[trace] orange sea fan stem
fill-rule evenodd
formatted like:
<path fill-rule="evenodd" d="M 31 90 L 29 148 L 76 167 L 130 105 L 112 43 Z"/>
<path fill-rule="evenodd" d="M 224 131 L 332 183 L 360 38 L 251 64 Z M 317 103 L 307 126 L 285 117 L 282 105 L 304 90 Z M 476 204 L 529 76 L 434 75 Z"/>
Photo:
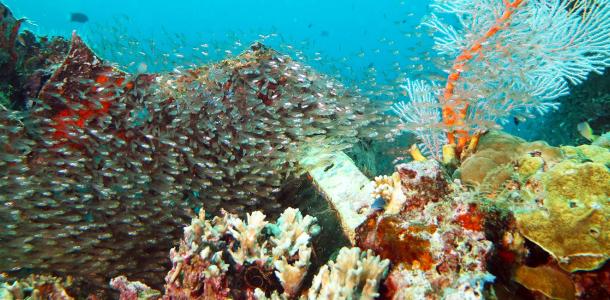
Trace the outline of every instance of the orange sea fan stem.
<path fill-rule="evenodd" d="M 454 61 L 451 72 L 448 77 L 442 100 L 442 110 L 443 124 L 448 127 L 462 127 L 467 114 L 469 103 L 463 99 L 455 99 L 455 90 L 457 82 L 460 78 L 466 64 L 482 51 L 482 45 L 501 30 L 505 28 L 510 19 L 514 13 L 524 2 L 524 0 L 504 0 L 505 11 L 487 31 L 469 47 L 463 50 L 461 54 Z M 470 137 L 468 131 L 463 129 L 454 129 L 447 133 L 448 143 L 455 144 L 457 138 L 457 151 L 461 152 Z"/>

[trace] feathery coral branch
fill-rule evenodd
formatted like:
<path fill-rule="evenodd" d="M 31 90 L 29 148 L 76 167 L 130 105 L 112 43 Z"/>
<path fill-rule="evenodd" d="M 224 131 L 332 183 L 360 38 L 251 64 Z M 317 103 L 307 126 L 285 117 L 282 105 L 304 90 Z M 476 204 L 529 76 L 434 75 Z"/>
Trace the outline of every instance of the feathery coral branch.
<path fill-rule="evenodd" d="M 523 2 L 523 0 L 516 0 L 512 1 L 504 0 L 505 11 L 487 31 L 468 48 L 463 51 L 455 60 L 452 68 L 453 72 L 449 74 L 442 100 L 442 115 L 444 124 L 449 127 L 453 126 L 457 126 L 458 128 L 448 132 L 447 135 L 448 141 L 452 144 L 456 142 L 456 135 L 457 139 L 458 152 L 466 145 L 469 135 L 467 130 L 458 127 L 463 126 L 468 111 L 469 103 L 460 99 L 454 99 L 454 92 L 456 84 L 460 77 L 467 63 L 475 57 L 482 49 L 482 44 L 501 30 L 506 27 L 506 25 L 515 11 Z"/>

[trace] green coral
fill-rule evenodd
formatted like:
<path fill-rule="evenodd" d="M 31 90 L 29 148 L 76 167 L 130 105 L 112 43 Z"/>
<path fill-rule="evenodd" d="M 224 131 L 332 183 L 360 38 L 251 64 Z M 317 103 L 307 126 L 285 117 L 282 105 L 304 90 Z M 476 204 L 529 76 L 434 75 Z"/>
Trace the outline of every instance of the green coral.
<path fill-rule="evenodd" d="M 608 202 L 610 195 L 610 172 L 605 164 L 594 162 L 577 162 L 570 158 L 555 165 L 547 171 L 537 175 L 531 180 L 538 180 L 542 188 L 530 192 L 534 194 L 536 199 L 543 199 L 541 206 L 537 209 L 520 212 L 516 214 L 518 224 L 521 234 L 544 249 L 556 258 L 563 269 L 571 272 L 579 270 L 595 270 L 608 260 L 610 251 L 610 238 L 608 234 L 608 224 L 610 213 Z"/>
<path fill-rule="evenodd" d="M 603 147 L 592 145 L 582 145 L 577 147 L 571 146 L 567 146 L 561 147 L 562 152 L 563 152 L 565 157 L 571 160 L 578 162 L 583 162 L 590 161 L 603 164 L 607 164 L 610 163 L 610 151 Z"/>

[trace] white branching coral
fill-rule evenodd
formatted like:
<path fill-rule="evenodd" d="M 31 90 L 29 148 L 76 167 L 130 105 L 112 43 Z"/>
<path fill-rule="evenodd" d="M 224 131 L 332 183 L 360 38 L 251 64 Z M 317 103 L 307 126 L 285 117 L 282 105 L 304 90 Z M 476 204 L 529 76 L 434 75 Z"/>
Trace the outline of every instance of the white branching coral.
<path fill-rule="evenodd" d="M 387 274 L 389 263 L 387 259 L 382 260 L 371 251 L 361 252 L 360 248 L 355 247 L 353 248 L 342 248 L 339 253 L 335 262 L 330 262 L 322 267 L 319 272 L 313 279 L 312 285 L 307 294 L 307 299 L 311 300 L 318 299 L 373 299 L 380 295 L 377 291 L 380 282 Z"/>
<path fill-rule="evenodd" d="M 275 225 L 269 226 L 273 235 L 270 239 L 271 244 L 273 245 L 272 254 L 274 260 L 275 272 L 284 289 L 284 293 L 290 296 L 294 296 L 299 290 L 309 267 L 311 254 L 312 250 L 309 246 L 311 237 L 319 232 L 319 226 L 315 224 L 317 218 L 307 215 L 304 218 L 298 209 L 288 208 L 282 214 Z M 288 262 L 287 257 L 292 257 L 298 252 L 299 259 L 292 263 Z"/>
<path fill-rule="evenodd" d="M 283 255 L 293 256 L 303 246 L 308 244 L 311 237 L 311 232 L 316 233 L 319 231 L 319 227 L 315 223 L 317 218 L 307 215 L 304 218 L 298 209 L 291 208 L 287 208 L 278 219 L 276 225 L 271 227 L 273 235 L 270 239 L 274 246 L 272 252 L 274 258 L 276 259 Z"/>
<path fill-rule="evenodd" d="M 413 131 L 424 143 L 424 148 L 436 154 L 441 111 L 441 105 L 445 131 L 468 131 L 493 128 L 517 115 L 531 117 L 535 113 L 542 114 L 558 106 L 557 98 L 568 93 L 570 84 L 580 84 L 592 72 L 600 73 L 610 65 L 610 0 L 435 0 L 432 6 L 436 13 L 423 23 L 436 32 L 435 50 L 447 58 L 448 78 L 442 91 L 437 85 L 418 81 L 405 84 L 409 102 L 394 104 L 394 110 L 406 125 L 405 129 Z M 457 17 L 458 24 L 444 21 L 442 16 Z"/>
<path fill-rule="evenodd" d="M 320 229 L 316 222 L 316 217 L 303 216 L 298 209 L 288 208 L 282 213 L 275 223 L 266 221 L 266 216 L 258 210 L 246 215 L 245 221 L 233 214 L 222 211 L 222 216 L 217 216 L 212 219 L 206 219 L 206 211 L 202 208 L 199 213 L 184 230 L 184 235 L 179 248 L 170 249 L 172 268 L 166 276 L 165 297 L 174 299 L 224 299 L 231 295 L 239 300 L 246 295 L 260 297 L 266 295 L 262 290 L 255 291 L 258 285 L 243 287 L 243 280 L 247 284 L 251 283 L 250 275 L 259 273 L 268 275 L 275 274 L 276 278 L 264 280 L 274 280 L 273 289 L 281 284 L 283 292 L 279 294 L 276 290 L 273 299 L 285 299 L 298 297 L 301 291 L 301 286 L 311 263 L 312 249 L 311 238 L 319 233 Z M 198 298 L 192 298 L 191 292 L 194 288 L 203 291 Z M 135 289 L 125 289 L 117 286 L 123 295 Z"/>
<path fill-rule="evenodd" d="M 275 274 L 281 282 L 285 294 L 289 296 L 294 296 L 298 293 L 309 267 L 312 249 L 302 245 L 299 249 L 299 259 L 292 264 L 287 261 L 286 257 L 282 257 L 281 259 L 274 262 L 275 270 L 276 268 Z"/>
<path fill-rule="evenodd" d="M 238 218 L 232 218 L 228 220 L 231 227 L 229 230 L 232 236 L 239 241 L 239 248 L 235 251 L 229 250 L 230 253 L 235 261 L 242 265 L 246 262 L 250 262 L 252 259 L 266 259 L 265 242 L 261 245 L 258 241 L 262 231 L 268 223 L 265 219 L 265 215 L 259 211 L 254 211 L 254 212 L 247 214 L 247 221 L 245 222 Z"/>
<path fill-rule="evenodd" d="M 390 176 L 383 175 L 375 177 L 373 183 L 374 188 L 372 194 L 373 198 L 376 199 L 380 196 L 386 202 L 385 211 L 389 213 L 399 213 L 403 205 L 406 200 L 406 198 L 402 189 L 402 185 L 399 173 L 395 172 Z"/>

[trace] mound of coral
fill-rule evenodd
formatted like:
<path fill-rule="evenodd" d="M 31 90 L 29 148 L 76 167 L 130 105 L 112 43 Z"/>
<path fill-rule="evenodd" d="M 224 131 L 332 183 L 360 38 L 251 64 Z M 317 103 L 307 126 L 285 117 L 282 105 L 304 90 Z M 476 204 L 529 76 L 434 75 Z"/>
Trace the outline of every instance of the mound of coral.
<path fill-rule="evenodd" d="M 610 238 L 608 234 L 610 187 L 610 152 L 608 148 L 592 145 L 552 147 L 544 142 L 530 142 L 499 132 L 490 132 L 482 137 L 475 153 L 463 161 L 456 174 L 465 182 L 472 186 L 480 198 L 490 205 L 501 207 L 513 217 L 513 222 L 498 232 L 502 237 L 497 239 L 497 252 L 503 260 L 505 269 L 512 270 L 505 275 L 537 294 L 552 298 L 568 299 L 581 298 L 606 298 L 610 294 L 607 262 L 610 257 Z"/>
<path fill-rule="evenodd" d="M 361 136 L 374 135 L 376 131 L 367 126 L 378 118 L 370 112 L 367 99 L 354 94 L 337 82 L 303 65 L 257 43 L 237 57 L 214 64 L 166 74 L 127 74 L 95 55 L 75 33 L 68 51 L 42 38 L 37 39 L 29 33 L 19 33 L 20 20 L 15 20 L 5 6 L 2 12 L 2 51 L 9 54 L 1 61 L 8 76 L 39 73 L 45 75 L 25 80 L 33 84 L 32 92 L 23 97 L 10 97 L 15 109 L 3 106 L 0 112 L 0 218 L 7 228 L 1 231 L 0 270 L 16 274 L 20 269 L 74 276 L 104 287 L 108 278 L 122 274 L 152 283 L 165 268 L 165 252 L 179 235 L 179 226 L 188 220 L 192 211 L 204 205 L 212 213 L 221 209 L 242 214 L 256 209 L 277 215 L 282 209 L 278 196 L 283 184 L 307 167 L 298 162 L 313 151 L 318 155 L 347 148 Z M 45 51 L 34 54 L 21 51 L 17 41 L 32 39 Z M 32 70 L 23 70 L 22 61 L 32 62 Z M 134 260 L 132 253 L 148 253 Z M 24 86 L 20 78 L 14 86 Z"/>
<path fill-rule="evenodd" d="M 364 249 L 370 249 L 391 262 L 390 272 L 382 287 L 384 299 L 472 299 L 489 298 L 508 299 L 523 298 L 582 299 L 605 299 L 610 295 L 608 265 L 610 254 L 610 241 L 608 235 L 608 225 L 610 190 L 610 151 L 599 144 L 595 145 L 552 147 L 541 141 L 531 142 L 497 131 L 491 131 L 481 136 L 475 148 L 462 155 L 458 161 L 447 161 L 448 165 L 416 156 L 419 160 L 397 166 L 395 174 L 375 178 L 373 193 L 376 200 L 367 219 L 357 230 L 357 245 Z"/>

